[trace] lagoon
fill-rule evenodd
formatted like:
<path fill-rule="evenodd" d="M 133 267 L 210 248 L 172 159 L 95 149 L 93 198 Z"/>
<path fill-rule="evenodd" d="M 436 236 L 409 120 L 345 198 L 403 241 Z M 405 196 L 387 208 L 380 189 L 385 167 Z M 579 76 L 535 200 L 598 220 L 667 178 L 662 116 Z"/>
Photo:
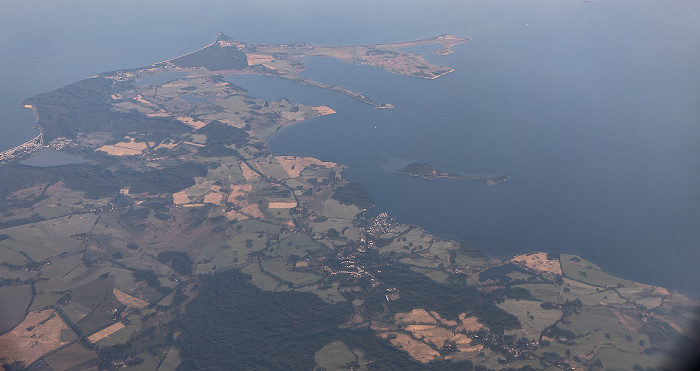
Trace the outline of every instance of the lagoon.
<path fill-rule="evenodd" d="M 21 161 L 21 164 L 36 167 L 48 167 L 66 165 L 80 163 L 84 161 L 83 157 L 71 155 L 48 148 L 43 148 L 31 154 L 28 158 Z"/>

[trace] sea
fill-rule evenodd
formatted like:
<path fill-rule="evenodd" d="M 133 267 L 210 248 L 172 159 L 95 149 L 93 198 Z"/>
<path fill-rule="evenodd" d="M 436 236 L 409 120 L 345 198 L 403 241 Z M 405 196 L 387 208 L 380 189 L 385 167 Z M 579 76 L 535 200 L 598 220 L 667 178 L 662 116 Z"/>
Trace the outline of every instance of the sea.
<path fill-rule="evenodd" d="M 434 80 L 398 76 L 377 68 L 345 64 L 333 59 L 309 58 L 305 77 L 358 90 L 374 100 L 395 105 L 393 109 L 377 109 L 341 94 L 263 76 L 230 76 L 226 79 L 246 88 L 251 95 L 268 100 L 287 98 L 295 102 L 332 107 L 337 114 L 312 119 L 281 130 L 268 140 L 271 150 L 280 154 L 311 156 L 349 166 L 343 177 L 366 188 L 377 204 L 369 213 L 387 212 L 400 222 L 413 223 L 438 236 L 477 244 L 487 254 L 504 259 L 521 252 L 542 251 L 578 254 L 616 275 L 678 290 L 697 298 L 700 293 L 700 101 L 700 3 L 693 0 L 528 1 L 482 0 L 453 2 L 397 1 L 211 1 L 206 4 L 178 0 L 141 2 L 76 0 L 70 2 L 38 1 L 3 1 L 0 8 L 0 151 L 22 143 L 36 135 L 32 110 L 17 108 L 24 99 L 106 71 L 153 64 L 197 49 L 214 41 L 217 31 L 250 43 L 310 43 L 324 45 L 376 44 L 421 39 L 445 33 L 472 39 L 446 56 L 433 54 L 436 44 L 408 48 L 433 63 L 454 68 L 454 72 Z M 426 162 L 438 169 L 470 176 L 511 176 L 507 182 L 492 186 L 476 180 L 415 178 L 394 172 L 410 162 Z"/>

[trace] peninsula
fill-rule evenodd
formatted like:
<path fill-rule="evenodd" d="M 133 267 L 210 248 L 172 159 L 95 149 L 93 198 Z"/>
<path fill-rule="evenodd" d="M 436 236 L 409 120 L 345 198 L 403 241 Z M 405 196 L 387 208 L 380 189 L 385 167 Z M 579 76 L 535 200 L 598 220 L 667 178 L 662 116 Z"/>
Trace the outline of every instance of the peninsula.
<path fill-rule="evenodd" d="M 487 182 L 488 185 L 494 185 L 505 182 L 511 177 L 507 175 L 496 177 L 486 177 L 466 176 L 454 173 L 447 172 L 435 169 L 432 165 L 425 163 L 412 163 L 400 169 L 396 172 L 427 179 L 448 178 L 469 179 L 483 181 Z"/>
<path fill-rule="evenodd" d="M 285 99 L 266 101 L 225 80 L 225 75 L 249 73 L 265 74 L 339 91 L 379 108 L 391 106 L 377 103 L 361 93 L 301 78 L 304 56 L 328 56 L 352 63 L 373 65 L 405 76 L 432 79 L 451 71 L 399 50 L 410 45 L 436 43 L 444 50 L 467 40 L 447 35 L 405 43 L 346 47 L 248 44 L 220 34 L 214 43 L 186 55 L 144 67 L 108 72 L 27 99 L 22 105 L 34 108 L 41 136 L 0 156 L 0 177 L 0 364 L 7 370 L 125 369 L 130 370 L 328 369 L 385 370 L 564 369 L 654 369 L 677 356 L 674 349 L 695 349 L 699 344 L 688 329 L 699 324 L 692 316 L 700 304 L 678 293 L 612 276 L 579 256 L 541 252 L 500 260 L 485 255 L 473 244 L 436 237 L 420 227 L 398 222 L 387 214 L 367 212 L 375 203 L 364 188 L 343 178 L 344 165 L 313 158 L 271 153 L 267 139 L 282 127 L 334 112 L 333 107 L 304 105 Z M 35 167 L 20 164 L 18 158 L 44 145 L 86 161 L 63 166 Z M 477 179 L 495 184 L 509 179 L 467 177 L 434 169 L 429 164 L 412 164 L 399 171 L 430 179 L 441 177 Z M 147 83 L 152 76 L 163 77 L 160 82 Z"/>

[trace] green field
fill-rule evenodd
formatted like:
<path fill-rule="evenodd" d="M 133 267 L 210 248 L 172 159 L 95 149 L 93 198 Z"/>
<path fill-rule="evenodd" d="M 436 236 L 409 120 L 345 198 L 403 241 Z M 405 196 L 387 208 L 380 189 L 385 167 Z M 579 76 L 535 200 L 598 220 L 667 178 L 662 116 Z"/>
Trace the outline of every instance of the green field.
<path fill-rule="evenodd" d="M 90 309 L 76 302 L 72 302 L 62 308 L 63 312 L 72 323 L 74 324 L 78 322 L 90 313 Z"/>
<path fill-rule="evenodd" d="M 339 232 L 341 232 L 346 228 L 352 227 L 352 219 L 334 218 L 329 218 L 322 222 L 317 222 L 315 221 L 309 224 L 314 233 L 326 234 L 332 228 Z"/>
<path fill-rule="evenodd" d="M 13 239 L 0 242 L 0 246 L 4 245 L 17 252 L 22 251 L 36 261 L 40 261 L 63 252 L 68 252 L 81 243 L 70 236 L 90 231 L 97 219 L 97 215 L 91 214 L 81 214 L 53 219 L 31 224 L 23 225 L 2 230 L 2 233 L 9 235 Z"/>
<path fill-rule="evenodd" d="M 95 352 L 86 350 L 77 343 L 71 345 L 45 357 L 45 360 L 53 370 L 67 370 L 72 367 L 87 363 L 96 358 Z M 80 367 L 76 367 L 76 369 L 80 369 Z"/>
<path fill-rule="evenodd" d="M 126 370 L 133 371 L 152 371 L 157 369 L 159 362 L 154 356 L 146 352 L 142 352 L 135 357 L 143 359 L 143 363 L 132 367 L 123 368 Z"/>
<path fill-rule="evenodd" d="M 632 365 L 636 363 L 645 367 L 649 366 L 654 367 L 658 366 L 659 360 L 639 352 L 639 341 L 641 340 L 648 345 L 650 340 L 647 335 L 634 333 L 621 324 L 618 318 L 611 312 L 603 306 L 584 306 L 578 314 L 567 317 L 571 324 L 566 326 L 558 325 L 560 328 L 571 331 L 576 334 L 575 345 L 569 346 L 552 341 L 550 346 L 538 349 L 535 353 L 554 352 L 563 356 L 568 348 L 572 355 L 584 358 L 600 359 L 606 368 L 632 369 Z M 597 348 L 597 356 L 594 354 Z"/>
<path fill-rule="evenodd" d="M 8 244 L 6 244 L 7 240 L 0 243 L 0 262 L 8 264 L 14 266 L 19 267 L 23 266 L 27 259 L 28 258 L 16 251 L 10 248 Z"/>
<path fill-rule="evenodd" d="M 290 264 L 285 261 L 265 261 L 261 263 L 263 270 L 278 278 L 283 282 L 291 282 L 294 287 L 300 287 L 314 285 L 321 279 L 321 276 L 312 273 L 289 271 Z"/>
<path fill-rule="evenodd" d="M 346 301 L 346 299 L 339 290 L 339 283 L 335 282 L 330 287 L 326 286 L 322 288 L 317 285 L 312 285 L 300 288 L 295 288 L 295 291 L 306 292 L 311 292 L 315 294 L 327 303 L 334 304 L 342 301 Z"/>
<path fill-rule="evenodd" d="M 45 293 L 40 293 L 35 296 L 29 309 L 29 311 L 40 310 L 45 307 L 56 304 L 55 303 L 64 295 L 56 293 L 49 292 Z"/>
<path fill-rule="evenodd" d="M 219 167 L 208 170 L 207 178 L 217 180 L 225 180 L 232 184 L 245 183 L 246 181 L 245 177 L 243 177 L 239 164 L 239 160 L 232 157 L 227 157 L 223 158 L 207 158 L 207 161 L 211 161 L 217 159 L 222 163 Z"/>
<path fill-rule="evenodd" d="M 281 228 L 280 226 L 275 225 L 267 223 L 254 219 L 240 221 L 233 226 L 235 233 L 258 233 L 275 234 L 280 232 Z"/>
<path fill-rule="evenodd" d="M 343 219 L 347 219 L 351 220 L 361 211 L 358 207 L 354 205 L 346 205 L 339 202 L 333 199 L 329 199 L 325 201 L 321 215 L 325 216 L 329 218 Z"/>
<path fill-rule="evenodd" d="M 157 370 L 158 371 L 175 371 L 181 362 L 179 349 L 171 348 L 164 359 L 161 363 Z"/>
<path fill-rule="evenodd" d="M 278 279 L 274 278 L 262 271 L 257 263 L 253 263 L 241 269 L 241 273 L 242 272 L 251 276 L 251 283 L 256 286 L 262 290 L 269 291 L 287 291 L 292 290 L 287 285 L 283 285 Z"/>
<path fill-rule="evenodd" d="M 431 268 L 426 268 L 426 265 L 420 266 L 416 265 L 411 267 L 411 271 L 417 272 L 424 275 L 437 282 L 446 283 L 447 278 L 451 275 L 443 269 Z M 410 264 L 415 261 L 410 259 L 410 258 L 400 260 L 404 263 Z M 434 261 L 433 259 L 424 259 L 425 262 Z"/>
<path fill-rule="evenodd" d="M 522 325 L 522 329 L 509 330 L 505 334 L 512 335 L 516 338 L 525 337 L 531 340 L 535 340 L 539 339 L 540 333 L 548 326 L 553 324 L 561 318 L 562 312 L 557 309 L 545 310 L 540 307 L 541 302 L 526 300 L 517 300 L 509 299 L 496 305 L 499 307 L 516 316 Z"/>
<path fill-rule="evenodd" d="M 367 370 L 367 366 L 364 363 L 364 359 L 362 359 L 362 352 L 354 352 L 348 348 L 345 344 L 340 341 L 335 341 L 326 345 L 315 353 L 315 360 L 317 367 L 327 370 L 336 370 L 349 369 L 351 364 L 356 364 L 360 367 L 353 368 L 356 370 Z"/>
<path fill-rule="evenodd" d="M 98 341 L 97 343 L 100 347 L 111 346 L 118 344 L 126 343 L 130 339 L 134 332 L 140 330 L 142 326 L 141 319 L 140 315 L 130 315 L 131 320 L 131 324 Z"/>
<path fill-rule="evenodd" d="M 417 267 L 421 267 L 428 268 L 438 269 L 438 265 L 445 262 L 436 260 L 432 258 L 423 256 L 418 254 L 413 254 L 399 260 L 406 264 L 413 265 Z"/>
<path fill-rule="evenodd" d="M 521 284 L 517 285 L 512 286 L 526 289 L 530 292 L 532 296 L 545 302 L 562 303 L 564 302 L 560 295 L 562 288 L 560 288 L 551 284 Z"/>
<path fill-rule="evenodd" d="M 303 256 L 306 250 L 313 250 L 319 248 L 319 244 L 308 236 L 303 234 L 295 234 L 291 235 L 287 234 L 285 235 L 281 235 L 279 244 L 275 245 L 274 250 L 269 255 L 286 258 L 292 255 Z"/>
<path fill-rule="evenodd" d="M 265 175 L 272 178 L 279 179 L 285 179 L 290 178 L 288 174 L 280 164 L 275 161 L 267 161 L 264 159 L 259 159 L 255 161 L 256 168 Z"/>
<path fill-rule="evenodd" d="M 251 252 L 255 252 L 260 251 L 266 248 L 268 243 L 267 234 L 263 232 L 245 233 L 234 234 L 227 242 L 207 245 L 201 250 L 196 260 L 196 264 L 212 264 L 211 269 L 222 269 L 236 266 L 245 262 Z"/>
<path fill-rule="evenodd" d="M 0 333 L 3 333 L 13 328 L 24 320 L 26 312 L 32 300 L 33 293 L 30 285 L 23 285 L 21 286 L 12 286 L 0 287 Z"/>
<path fill-rule="evenodd" d="M 584 259 L 574 255 L 561 254 L 560 259 L 562 270 L 564 275 L 575 280 L 590 284 L 591 285 L 603 287 L 616 287 L 620 286 L 625 287 L 634 287 L 634 282 L 613 276 L 602 271 L 602 269 L 596 265 Z"/>

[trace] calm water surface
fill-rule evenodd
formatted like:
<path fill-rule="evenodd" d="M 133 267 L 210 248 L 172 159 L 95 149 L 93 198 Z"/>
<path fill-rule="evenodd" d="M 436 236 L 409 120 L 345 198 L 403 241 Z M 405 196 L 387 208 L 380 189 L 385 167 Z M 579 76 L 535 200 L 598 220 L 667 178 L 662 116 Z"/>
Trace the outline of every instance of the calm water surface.
<path fill-rule="evenodd" d="M 15 107 L 25 98 L 104 71 L 147 65 L 191 51 L 211 42 L 219 30 L 245 41 L 264 43 L 308 42 L 329 45 L 373 44 L 423 38 L 444 33 L 473 38 L 472 42 L 454 47 L 454 53 L 447 56 L 424 54 L 431 62 L 456 68 L 453 73 L 432 81 L 397 76 L 372 67 L 346 65 L 329 59 L 309 59 L 306 77 L 359 90 L 375 100 L 395 104 L 395 110 L 377 110 L 340 94 L 257 76 L 230 77 L 253 95 L 272 101 L 284 97 L 301 103 L 329 105 L 339 113 L 283 129 L 270 140 L 270 148 L 278 153 L 308 155 L 349 165 L 345 177 L 366 187 L 377 202 L 376 212 L 387 211 L 402 221 L 416 223 L 441 236 L 474 242 L 497 257 L 536 249 L 580 254 L 616 274 L 700 294 L 695 264 L 700 258 L 700 75 L 700 5 L 694 1 L 626 1 L 595 3 L 548 1 L 517 2 L 484 0 L 439 7 L 420 1 L 352 2 L 213 2 L 206 8 L 183 2 L 156 1 L 141 5 L 113 1 L 60 4 L 49 1 L 3 3 L 0 8 L 0 68 L 11 73 L 0 74 L 0 147 L 8 148 L 34 137 L 32 113 Z M 493 187 L 477 181 L 446 179 L 428 181 L 391 172 L 413 161 L 428 162 L 440 169 L 470 175 L 511 175 L 510 181 Z M 429 52 L 431 48 L 423 46 L 411 51 Z"/>
<path fill-rule="evenodd" d="M 43 148 L 33 153 L 32 153 L 30 157 L 21 161 L 21 164 L 36 167 L 49 167 L 73 164 L 84 162 L 83 158 L 79 156 L 75 156 L 47 148 Z"/>

